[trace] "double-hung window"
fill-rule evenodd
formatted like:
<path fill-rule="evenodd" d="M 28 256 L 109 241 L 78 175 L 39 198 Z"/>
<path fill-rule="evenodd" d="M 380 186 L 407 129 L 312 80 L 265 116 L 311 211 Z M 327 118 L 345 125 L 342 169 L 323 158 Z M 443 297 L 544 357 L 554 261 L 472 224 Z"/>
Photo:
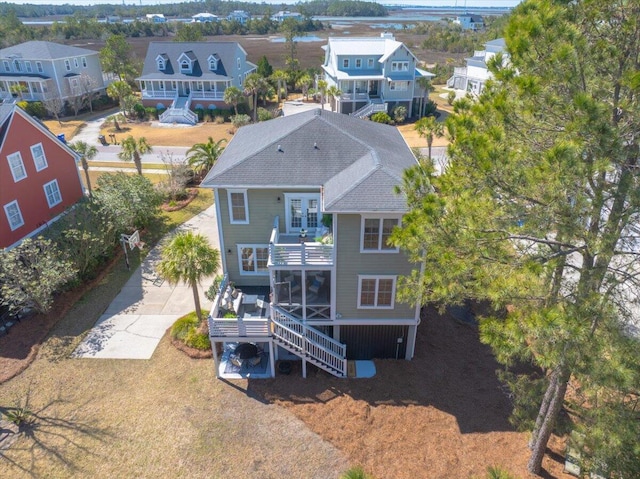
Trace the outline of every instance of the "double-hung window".
<path fill-rule="evenodd" d="M 247 196 L 247 190 L 228 190 L 229 215 L 231 224 L 249 224 L 249 216 Z"/>
<path fill-rule="evenodd" d="M 36 170 L 36 171 L 40 171 L 47 168 L 48 164 L 46 158 L 42 144 L 40 143 L 35 145 L 31 146 L 31 152 Z"/>
<path fill-rule="evenodd" d="M 27 73 L 32 73 L 32 66 L 30 61 L 25 61 L 25 68 Z"/>
<path fill-rule="evenodd" d="M 62 200 L 57 180 L 54 180 L 48 183 L 43 186 L 49 207 L 53 207 L 62 202 Z"/>
<path fill-rule="evenodd" d="M 81 59 L 83 68 L 87 68 L 87 61 L 86 57 L 82 57 Z"/>
<path fill-rule="evenodd" d="M 347 58 L 343 59 L 343 68 L 349 68 L 349 60 L 350 59 Z"/>
<path fill-rule="evenodd" d="M 268 275 L 268 269 L 267 265 L 268 261 L 268 245 L 259 245 L 243 244 L 238 246 L 238 253 L 240 273 L 242 275 Z"/>
<path fill-rule="evenodd" d="M 366 253 L 394 253 L 398 252 L 398 248 L 389 244 L 389 240 L 394 228 L 399 225 L 399 218 L 369 217 L 362 217 L 361 230 L 361 252 Z"/>
<path fill-rule="evenodd" d="M 361 58 L 357 58 L 356 60 L 355 58 L 355 68 L 357 69 L 361 69 L 362 67 L 362 60 Z"/>
<path fill-rule="evenodd" d="M 14 181 L 17 182 L 27 177 L 26 171 L 22 159 L 20 152 L 17 152 L 7 156 L 8 161 Z"/>
<path fill-rule="evenodd" d="M 358 275 L 358 309 L 393 309 L 395 301 L 396 275 Z"/>
<path fill-rule="evenodd" d="M 44 71 L 43 65 L 42 62 L 38 61 L 36 61 L 36 68 L 38 73 L 43 73 Z"/>
<path fill-rule="evenodd" d="M 78 58 L 74 58 L 74 67 L 77 68 L 79 67 L 79 63 Z"/>
<path fill-rule="evenodd" d="M 65 59 L 64 62 L 65 67 L 67 71 L 71 71 L 71 64 L 69 59 Z"/>
<path fill-rule="evenodd" d="M 12 231 L 16 230 L 16 229 L 25 224 L 17 201 L 15 200 L 5 205 L 4 206 L 5 214 L 9 223 L 9 225 Z"/>

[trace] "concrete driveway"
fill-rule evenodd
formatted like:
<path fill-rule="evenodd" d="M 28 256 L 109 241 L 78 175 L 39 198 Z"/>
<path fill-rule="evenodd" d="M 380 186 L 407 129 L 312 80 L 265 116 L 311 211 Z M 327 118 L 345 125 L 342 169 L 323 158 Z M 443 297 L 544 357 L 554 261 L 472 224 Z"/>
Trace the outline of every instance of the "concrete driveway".
<path fill-rule="evenodd" d="M 140 267 L 136 270 L 110 305 L 71 356 L 81 358 L 144 359 L 150 359 L 156 347 L 168 328 L 180 317 L 194 309 L 192 289 L 184 285 L 170 285 L 157 275 L 155 265 L 159 262 L 161 255 L 161 246 L 156 246 L 149 253 Z M 176 231 L 191 230 L 206 235 L 213 247 L 219 249 L 215 205 L 206 210 L 179 227 Z M 210 286 L 213 278 L 206 278 L 199 288 L 201 305 L 208 309 L 208 301 L 204 296 L 204 290 Z M 139 254 L 136 250 L 128 254 Z"/>

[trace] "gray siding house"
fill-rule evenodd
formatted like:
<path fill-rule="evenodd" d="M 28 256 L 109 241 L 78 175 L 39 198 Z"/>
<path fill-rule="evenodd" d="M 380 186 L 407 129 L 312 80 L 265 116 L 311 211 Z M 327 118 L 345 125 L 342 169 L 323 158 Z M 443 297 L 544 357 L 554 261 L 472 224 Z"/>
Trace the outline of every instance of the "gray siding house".
<path fill-rule="evenodd" d="M 322 67 L 328 87 L 335 86 L 343 93 L 337 100 L 336 111 L 360 117 L 365 117 L 376 111 L 391 111 L 397 106 L 405 106 L 409 116 L 413 116 L 414 100 L 425 95 L 425 90 L 415 81 L 422 77 L 433 78 L 433 74 L 418 68 L 418 60 L 402 42 L 396 41 L 392 34 L 384 32 L 380 37 L 354 38 L 328 38 L 328 44 L 322 47 L 325 51 L 325 59 Z"/>
<path fill-rule="evenodd" d="M 93 92 L 104 91 L 106 85 L 97 51 L 45 41 L 30 41 L 0 50 L 0 99 L 5 101 L 17 98 L 29 101 L 39 101 L 49 98 L 61 98 L 65 100 L 89 91 Z"/>
<path fill-rule="evenodd" d="M 230 288 L 223 284 L 212 308 L 210 330 L 212 344 L 234 341 L 260 343 L 270 353 L 271 363 L 283 354 L 292 354 L 302 360 L 304 373 L 308 362 L 337 376 L 345 376 L 347 360 L 368 360 L 374 358 L 413 358 L 420 308 L 398 301 L 396 294 L 398 276 L 408 274 L 414 269 L 405 254 L 388 243 L 389 236 L 407 211 L 405 197 L 394 193 L 394 186 L 400 184 L 403 171 L 417 161 L 396 128 L 318 109 L 240 128 L 201 185 L 214 191 L 223 268 L 227 278 L 243 296 L 242 301 L 229 296 Z"/>
<path fill-rule="evenodd" d="M 233 86 L 242 89 L 246 76 L 256 70 L 256 65 L 247 61 L 247 52 L 236 42 L 150 42 L 141 75 L 138 79 L 144 105 L 167 109 L 160 121 L 195 124 L 197 119 L 191 110 L 200 108 L 204 109 L 227 108 L 223 100 L 226 88 Z"/>

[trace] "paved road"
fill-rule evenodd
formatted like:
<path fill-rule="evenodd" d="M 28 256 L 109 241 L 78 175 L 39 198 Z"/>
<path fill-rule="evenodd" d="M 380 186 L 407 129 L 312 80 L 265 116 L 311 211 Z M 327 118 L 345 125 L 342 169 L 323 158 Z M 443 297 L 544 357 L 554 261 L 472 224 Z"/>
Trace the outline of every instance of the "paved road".
<path fill-rule="evenodd" d="M 100 132 L 100 127 L 107 117 L 115 113 L 111 111 L 87 121 L 79 133 L 75 135 L 71 142 L 82 141 L 94 146 L 98 149 L 98 153 L 93 161 L 110 162 L 122 162 L 117 156 L 121 150 L 120 146 L 111 144 L 107 146 L 102 145 L 98 139 Z M 153 152 L 143 155 L 141 159 L 143 163 L 162 163 L 162 155 L 173 158 L 177 162 L 184 161 L 188 147 L 166 146 L 155 146 Z M 116 135 L 117 140 L 123 139 L 124 135 Z"/>

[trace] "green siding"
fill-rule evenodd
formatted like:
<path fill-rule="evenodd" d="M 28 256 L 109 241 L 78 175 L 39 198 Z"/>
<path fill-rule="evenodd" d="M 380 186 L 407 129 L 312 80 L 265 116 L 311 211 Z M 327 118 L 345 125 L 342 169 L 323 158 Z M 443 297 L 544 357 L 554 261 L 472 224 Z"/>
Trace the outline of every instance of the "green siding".
<path fill-rule="evenodd" d="M 374 319 L 403 318 L 415 318 L 415 308 L 407 304 L 399 303 L 396 298 L 394 309 L 357 309 L 358 281 L 358 275 L 364 274 L 377 275 L 408 275 L 412 269 L 413 264 L 409 263 L 404 253 L 360 253 L 361 216 L 353 214 L 349 215 L 337 215 L 338 224 L 336 241 L 337 265 L 337 289 L 336 310 L 344 318 L 370 318 Z"/>
<path fill-rule="evenodd" d="M 269 285 L 269 275 L 258 276 L 246 275 L 240 275 L 237 247 L 238 244 L 251 244 L 268 245 L 273 225 L 274 217 L 280 215 L 280 232 L 285 233 L 285 204 L 284 193 L 301 192 L 317 193 L 319 190 L 294 190 L 290 189 L 282 190 L 277 189 L 247 190 L 247 196 L 249 207 L 249 224 L 230 224 L 227 189 L 218 189 L 219 201 L 220 221 L 222 225 L 224 246 L 227 266 L 227 272 L 231 280 L 240 285 L 251 285 L 260 286 Z"/>

